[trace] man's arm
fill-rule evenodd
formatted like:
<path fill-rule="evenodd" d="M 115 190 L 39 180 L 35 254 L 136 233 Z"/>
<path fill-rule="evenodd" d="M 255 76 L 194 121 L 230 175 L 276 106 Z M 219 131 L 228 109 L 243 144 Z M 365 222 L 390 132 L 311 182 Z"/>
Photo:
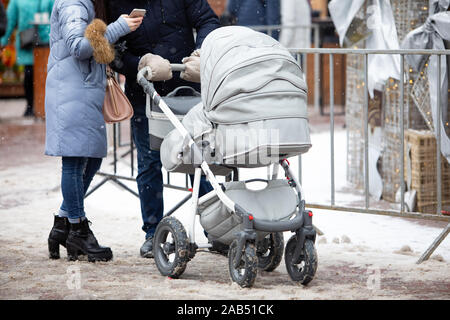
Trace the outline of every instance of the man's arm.
<path fill-rule="evenodd" d="M 184 0 L 187 13 L 187 16 L 192 27 L 196 29 L 197 33 L 196 44 L 196 48 L 200 48 L 203 41 L 210 32 L 220 27 L 219 19 L 212 10 L 206 0 Z"/>

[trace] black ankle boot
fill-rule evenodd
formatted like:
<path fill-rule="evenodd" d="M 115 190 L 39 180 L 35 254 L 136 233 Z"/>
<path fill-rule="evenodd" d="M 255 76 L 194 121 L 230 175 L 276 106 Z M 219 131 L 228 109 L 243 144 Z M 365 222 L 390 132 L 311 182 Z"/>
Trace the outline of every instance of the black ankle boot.
<path fill-rule="evenodd" d="M 67 218 L 63 217 L 55 216 L 54 219 L 54 224 L 51 230 L 48 238 L 49 258 L 52 259 L 59 259 L 60 255 L 59 246 L 61 245 L 66 247 L 66 242 L 69 232 L 70 226 Z"/>
<path fill-rule="evenodd" d="M 77 260 L 80 253 L 80 251 L 88 256 L 88 262 L 103 261 L 107 261 L 111 260 L 113 256 L 110 247 L 103 247 L 98 244 L 97 240 L 92 232 L 89 227 L 89 221 L 86 219 L 78 223 L 74 224 L 70 223 L 70 231 L 66 243 L 68 258 L 71 262 Z"/>

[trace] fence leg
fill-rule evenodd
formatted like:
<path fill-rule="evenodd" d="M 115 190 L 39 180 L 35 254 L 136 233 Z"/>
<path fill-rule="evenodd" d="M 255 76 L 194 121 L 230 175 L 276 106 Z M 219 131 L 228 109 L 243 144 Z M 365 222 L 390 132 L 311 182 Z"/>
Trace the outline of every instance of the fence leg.
<path fill-rule="evenodd" d="M 138 198 L 139 198 L 139 194 L 124 184 L 116 178 L 114 178 L 110 179 L 110 180 L 118 185 L 122 188 L 129 192 Z"/>
<path fill-rule="evenodd" d="M 441 233 L 434 241 L 431 245 L 422 255 L 416 263 L 419 264 L 426 260 L 428 260 L 431 255 L 450 232 L 450 222 L 444 229 Z"/>
<path fill-rule="evenodd" d="M 313 224 L 313 227 L 316 231 L 319 236 L 323 236 L 324 234 L 325 233 L 321 231 L 318 227 Z"/>
<path fill-rule="evenodd" d="M 190 194 L 188 195 L 178 203 L 171 209 L 165 214 L 164 213 L 164 217 L 170 216 L 171 215 L 183 205 L 192 198 L 192 193 L 188 193 Z"/>
<path fill-rule="evenodd" d="M 98 189 L 104 184 L 110 180 L 111 178 L 109 177 L 104 178 L 100 183 L 99 183 L 91 188 L 90 189 L 90 190 L 86 193 L 84 198 L 86 198 Z"/>
<path fill-rule="evenodd" d="M 319 54 L 314 54 L 314 109 L 317 114 L 323 115 L 323 110 L 321 109 L 320 102 L 320 77 L 321 79 L 320 70 L 320 58 Z M 319 35 L 320 30 L 318 25 L 314 25 L 314 44 L 315 48 L 319 48 L 320 46 L 320 33 Z"/>

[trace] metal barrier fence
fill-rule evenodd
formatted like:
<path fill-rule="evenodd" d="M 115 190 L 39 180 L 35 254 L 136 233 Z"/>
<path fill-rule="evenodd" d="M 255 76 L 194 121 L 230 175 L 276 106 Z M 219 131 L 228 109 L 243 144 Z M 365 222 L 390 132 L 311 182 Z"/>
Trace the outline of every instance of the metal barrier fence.
<path fill-rule="evenodd" d="M 440 146 L 441 144 L 440 127 L 436 126 L 436 168 L 436 177 L 437 210 L 436 214 L 426 214 L 418 212 L 407 212 L 404 205 L 405 195 L 405 187 L 404 183 L 400 183 L 400 210 L 381 210 L 370 207 L 369 184 L 369 124 L 368 117 L 369 100 L 367 86 L 365 87 L 364 92 L 363 119 L 364 123 L 364 183 L 365 207 L 337 206 L 335 200 L 335 168 L 334 131 L 334 87 L 333 60 L 335 55 L 340 54 L 347 54 L 363 55 L 364 59 L 364 82 L 368 84 L 368 56 L 375 54 L 399 55 L 401 72 L 399 85 L 400 95 L 400 124 L 401 131 L 399 151 L 402 164 L 400 167 L 400 176 L 403 182 L 405 180 L 404 163 L 404 141 L 405 137 L 404 126 L 404 96 L 405 92 L 404 79 L 405 55 L 437 55 L 438 83 L 440 83 L 441 77 L 441 56 L 446 55 L 450 55 L 450 50 L 413 50 L 409 49 L 393 50 L 351 49 L 311 49 L 298 49 L 294 48 L 289 50 L 296 55 L 298 60 L 300 55 L 312 54 L 321 55 L 328 54 L 330 70 L 329 74 L 330 80 L 330 135 L 331 155 L 330 162 L 331 174 L 330 178 L 331 182 L 331 204 L 317 203 L 308 203 L 307 207 L 314 208 L 363 213 L 433 220 L 450 221 L 450 216 L 447 216 L 442 213 L 442 197 L 441 190 L 442 184 L 441 177 L 441 155 Z M 418 262 L 419 263 L 427 259 L 437 247 L 450 232 L 450 222 L 439 236 L 421 257 Z M 433 93 L 437 95 L 438 115 L 438 119 L 437 123 L 441 123 L 441 89 L 439 84 L 437 92 Z M 299 177 L 301 177 L 301 155 L 299 158 Z M 314 77 L 319 77 L 316 73 Z"/>
<path fill-rule="evenodd" d="M 330 177 L 331 185 L 331 203 L 307 203 L 308 208 L 313 208 L 360 213 L 383 215 L 398 217 L 445 221 L 449 222 L 447 226 L 420 258 L 418 263 L 428 259 L 437 247 L 450 232 L 450 216 L 443 215 L 441 211 L 442 196 L 441 191 L 441 178 L 440 147 L 436 150 L 437 182 L 437 196 L 438 206 L 436 214 L 425 214 L 418 212 L 407 212 L 404 207 L 405 187 L 401 182 L 401 193 L 400 210 L 383 210 L 370 207 L 369 182 L 368 141 L 369 140 L 368 115 L 369 98 L 367 89 L 364 95 L 364 174 L 364 187 L 365 203 L 364 207 L 348 206 L 340 206 L 336 205 L 335 197 L 336 193 L 335 186 L 335 161 L 334 138 L 335 111 L 334 98 L 334 75 L 333 68 L 335 55 L 342 55 L 355 54 L 364 56 L 364 82 L 368 84 L 368 55 L 381 54 L 400 55 L 401 70 L 404 70 L 404 55 L 438 55 L 439 59 L 443 55 L 450 55 L 450 50 L 383 50 L 361 49 L 328 49 L 320 48 L 320 26 L 314 23 L 310 25 L 280 26 L 256 26 L 251 28 L 258 31 L 264 31 L 271 35 L 273 31 L 291 28 L 313 30 L 314 48 L 291 48 L 290 51 L 297 56 L 297 60 L 303 62 L 303 69 L 305 76 L 307 73 L 306 54 L 314 54 L 314 109 L 318 113 L 320 100 L 320 80 L 319 73 L 320 67 L 319 56 L 329 54 L 330 112 L 330 149 L 331 153 L 330 164 L 331 173 Z M 117 158 L 116 151 L 117 146 L 116 135 L 117 126 L 115 124 L 114 137 L 114 174 L 109 174 L 101 172 L 97 173 L 104 177 L 103 181 L 92 189 L 87 195 L 89 195 L 109 180 L 114 182 L 136 196 L 139 195 L 118 180 L 134 181 L 134 162 L 131 158 L 131 177 L 118 175 L 116 169 Z M 404 73 L 401 71 L 400 85 L 400 119 L 401 133 L 400 156 L 403 165 L 400 166 L 400 176 L 404 179 L 404 113 Z M 170 173 L 166 173 L 167 182 L 164 187 L 187 191 L 189 187 L 188 176 L 185 180 L 185 186 L 175 186 L 170 183 Z M 183 204 L 191 198 L 190 192 L 184 199 L 165 214 L 171 214 Z M 439 86 L 437 95 L 439 110 L 437 115 L 441 116 L 440 93 Z M 130 142 L 130 149 L 125 154 L 134 157 L 133 144 Z M 302 176 L 301 156 L 299 156 L 299 180 Z M 440 131 L 437 127 L 437 146 L 440 146 Z M 441 77 L 440 59 L 438 60 L 439 79 Z M 119 147 L 123 146 L 119 134 Z"/>

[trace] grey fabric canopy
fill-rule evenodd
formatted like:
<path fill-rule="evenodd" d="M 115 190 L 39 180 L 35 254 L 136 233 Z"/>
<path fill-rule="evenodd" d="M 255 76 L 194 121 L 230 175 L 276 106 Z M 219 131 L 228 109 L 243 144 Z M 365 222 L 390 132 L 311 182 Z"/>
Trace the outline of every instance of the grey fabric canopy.
<path fill-rule="evenodd" d="M 202 104 L 195 107 L 186 115 L 182 122 L 204 152 L 205 160 L 212 164 L 225 164 L 230 166 L 247 167 L 265 166 L 278 161 L 280 157 L 289 157 L 305 152 L 311 147 L 308 124 L 306 99 L 307 89 L 301 68 L 286 48 L 277 41 L 267 35 L 244 27 L 232 26 L 220 28 L 210 33 L 204 41 L 201 50 L 201 74 Z M 189 150 L 177 131 L 173 131 L 166 136 L 161 147 L 161 160 L 166 170 L 173 171 L 190 161 Z"/>
<path fill-rule="evenodd" d="M 289 52 L 279 42 L 265 34 L 243 27 L 234 26 L 219 29 L 209 35 L 204 41 L 201 52 L 201 61 L 202 99 L 207 117 L 213 122 L 222 124 L 239 123 L 272 118 L 294 117 L 307 118 L 305 101 L 306 93 L 306 86 L 301 68 Z"/>

